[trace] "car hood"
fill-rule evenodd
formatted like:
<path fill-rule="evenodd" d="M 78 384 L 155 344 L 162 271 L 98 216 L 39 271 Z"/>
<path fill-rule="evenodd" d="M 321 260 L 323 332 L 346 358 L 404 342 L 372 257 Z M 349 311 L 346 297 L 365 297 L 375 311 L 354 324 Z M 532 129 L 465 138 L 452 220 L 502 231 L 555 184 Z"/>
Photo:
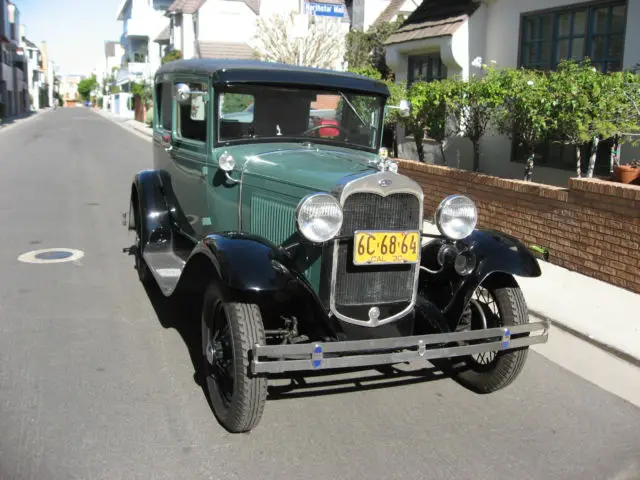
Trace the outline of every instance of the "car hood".
<path fill-rule="evenodd" d="M 329 191 L 344 178 L 369 172 L 374 173 L 378 170 L 369 162 L 377 157 L 373 154 L 344 149 L 319 146 L 306 147 L 289 145 L 285 147 L 272 147 L 261 152 L 254 152 L 250 155 L 245 156 L 243 168 L 243 175 L 248 181 L 252 176 L 286 183 L 313 190 Z"/>

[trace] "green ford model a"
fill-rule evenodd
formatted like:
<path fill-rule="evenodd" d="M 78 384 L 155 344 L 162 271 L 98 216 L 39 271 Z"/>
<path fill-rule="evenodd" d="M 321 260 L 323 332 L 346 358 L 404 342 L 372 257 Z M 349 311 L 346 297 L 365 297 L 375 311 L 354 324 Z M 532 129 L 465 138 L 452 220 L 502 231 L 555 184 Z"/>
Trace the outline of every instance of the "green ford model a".
<path fill-rule="evenodd" d="M 513 276 L 540 276 L 539 263 L 521 242 L 502 233 L 476 229 L 477 213 L 473 200 L 459 194 L 444 198 L 434 217 L 441 236 L 423 233 L 423 192 L 419 184 L 400 173 L 380 147 L 385 109 L 390 92 L 383 83 L 352 74 L 253 61 L 207 60 L 180 60 L 163 65 L 155 75 L 153 143 L 155 168 L 137 173 L 132 184 L 128 228 L 136 232 L 136 244 L 124 250 L 133 255 L 140 279 L 155 281 L 166 297 L 181 289 L 201 293 L 202 362 L 212 407 L 219 422 L 230 432 L 248 431 L 259 423 L 265 404 L 268 374 L 396 364 L 429 359 L 444 366 L 460 383 L 479 393 L 493 392 L 510 384 L 523 368 L 529 345 L 547 342 L 548 323 L 529 323 L 525 300 Z"/>

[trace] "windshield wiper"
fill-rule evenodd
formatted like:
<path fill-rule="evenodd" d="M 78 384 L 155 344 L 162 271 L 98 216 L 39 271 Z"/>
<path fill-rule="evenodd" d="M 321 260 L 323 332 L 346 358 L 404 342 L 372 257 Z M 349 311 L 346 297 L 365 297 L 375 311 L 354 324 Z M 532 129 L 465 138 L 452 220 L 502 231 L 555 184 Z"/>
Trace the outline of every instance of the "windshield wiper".
<path fill-rule="evenodd" d="M 347 103 L 352 110 L 356 115 L 364 126 L 366 126 L 367 125 L 355 108 L 342 91 L 339 91 L 339 92 L 342 97 Z"/>

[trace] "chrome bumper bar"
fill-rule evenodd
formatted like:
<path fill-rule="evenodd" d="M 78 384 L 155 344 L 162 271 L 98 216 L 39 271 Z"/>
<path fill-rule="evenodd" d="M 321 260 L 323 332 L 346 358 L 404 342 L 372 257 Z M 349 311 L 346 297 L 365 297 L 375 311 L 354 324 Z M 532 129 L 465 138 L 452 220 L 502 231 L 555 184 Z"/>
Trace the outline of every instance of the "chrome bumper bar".
<path fill-rule="evenodd" d="M 349 367 L 372 366 L 469 355 L 491 351 L 503 351 L 547 342 L 550 323 L 544 320 L 510 327 L 427 335 L 349 341 L 321 342 L 287 345 L 264 345 L 256 344 L 253 349 L 253 359 L 251 363 L 251 370 L 253 374 L 268 373 L 280 373 L 294 371 L 313 371 Z M 484 340 L 484 342 L 467 345 L 450 345 L 459 342 L 477 341 Z M 512 335 L 528 334 L 530 335 L 512 339 Z"/>

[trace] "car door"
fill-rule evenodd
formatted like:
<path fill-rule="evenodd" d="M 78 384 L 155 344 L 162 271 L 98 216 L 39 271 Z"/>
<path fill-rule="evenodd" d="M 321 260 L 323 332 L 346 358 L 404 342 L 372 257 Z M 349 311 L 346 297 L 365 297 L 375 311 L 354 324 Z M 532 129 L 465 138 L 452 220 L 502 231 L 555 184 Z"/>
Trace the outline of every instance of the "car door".
<path fill-rule="evenodd" d="M 178 221 L 185 232 L 197 239 L 204 237 L 208 219 L 206 189 L 208 170 L 208 134 L 210 117 L 207 106 L 209 84 L 208 79 L 197 77 L 175 77 L 171 80 L 172 102 L 172 128 L 170 132 L 162 132 L 159 145 L 170 159 L 167 163 L 173 194 L 176 199 L 177 215 Z M 192 92 L 187 101 L 179 102 L 175 99 L 175 93 L 179 84 L 187 84 Z"/>

